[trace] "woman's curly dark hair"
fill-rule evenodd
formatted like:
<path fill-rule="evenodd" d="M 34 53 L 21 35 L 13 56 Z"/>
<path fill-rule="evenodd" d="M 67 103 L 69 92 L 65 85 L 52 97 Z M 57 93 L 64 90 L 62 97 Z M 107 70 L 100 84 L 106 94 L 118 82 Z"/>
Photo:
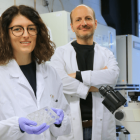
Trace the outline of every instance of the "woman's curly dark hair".
<path fill-rule="evenodd" d="M 46 26 L 39 15 L 37 11 L 30 7 L 23 5 L 19 5 L 21 6 L 12 6 L 5 11 L 1 16 L 0 21 L 0 64 L 7 64 L 9 61 L 10 60 L 14 58 L 13 53 L 13 52 L 10 40 L 8 28 L 14 17 L 18 15 L 23 15 L 35 24 L 39 30 L 38 34 L 37 35 L 36 45 L 32 53 L 32 59 L 38 62 L 38 64 L 40 64 L 50 59 L 53 54 L 55 49 L 55 45 L 50 39 L 50 35 L 48 34 L 48 30 Z"/>

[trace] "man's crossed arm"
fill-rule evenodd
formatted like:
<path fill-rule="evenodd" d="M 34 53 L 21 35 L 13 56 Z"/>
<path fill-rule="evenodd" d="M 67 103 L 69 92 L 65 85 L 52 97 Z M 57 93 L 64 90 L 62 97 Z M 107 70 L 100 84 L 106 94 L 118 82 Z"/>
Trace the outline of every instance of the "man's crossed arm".
<path fill-rule="evenodd" d="M 98 92 L 99 91 L 98 88 L 97 88 L 93 86 L 91 86 L 89 90 L 89 92 Z M 76 78 L 76 73 L 67 74 L 71 77 L 74 78 Z M 106 65 L 102 70 L 108 69 Z"/>

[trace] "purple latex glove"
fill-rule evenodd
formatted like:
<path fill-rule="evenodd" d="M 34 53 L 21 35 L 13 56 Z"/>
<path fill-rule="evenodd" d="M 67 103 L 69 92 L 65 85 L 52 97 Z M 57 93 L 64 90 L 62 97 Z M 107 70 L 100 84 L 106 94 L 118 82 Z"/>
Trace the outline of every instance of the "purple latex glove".
<path fill-rule="evenodd" d="M 54 124 L 57 124 L 58 125 L 62 123 L 64 116 L 63 110 L 54 108 L 50 108 L 59 116 L 58 120 L 57 118 Z"/>
<path fill-rule="evenodd" d="M 22 117 L 18 119 L 20 129 L 23 131 L 24 131 L 29 134 L 35 134 L 39 135 L 40 134 L 49 128 L 50 127 L 45 124 L 47 123 L 43 123 L 42 125 L 36 127 L 32 127 L 37 125 L 37 123 L 26 118 Z"/>

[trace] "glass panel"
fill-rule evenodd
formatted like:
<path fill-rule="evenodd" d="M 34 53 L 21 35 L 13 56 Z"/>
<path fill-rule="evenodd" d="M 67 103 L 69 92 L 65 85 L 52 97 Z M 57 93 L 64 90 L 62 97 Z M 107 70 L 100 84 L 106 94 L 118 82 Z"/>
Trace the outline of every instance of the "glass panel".
<path fill-rule="evenodd" d="M 140 0 L 138 0 L 138 13 L 140 13 Z"/>

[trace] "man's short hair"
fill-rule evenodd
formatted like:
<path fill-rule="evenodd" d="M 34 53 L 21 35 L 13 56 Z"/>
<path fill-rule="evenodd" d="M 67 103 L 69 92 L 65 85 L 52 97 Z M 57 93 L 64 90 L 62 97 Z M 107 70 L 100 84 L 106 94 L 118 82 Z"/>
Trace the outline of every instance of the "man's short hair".
<path fill-rule="evenodd" d="M 79 5 L 76 7 L 81 6 L 85 6 L 91 9 L 93 13 L 93 17 L 95 21 L 96 18 L 95 13 L 93 9 L 90 7 L 86 5 L 82 4 L 80 5 Z M 71 11 L 70 15 L 70 19 L 72 24 L 72 13 L 75 8 Z"/>

